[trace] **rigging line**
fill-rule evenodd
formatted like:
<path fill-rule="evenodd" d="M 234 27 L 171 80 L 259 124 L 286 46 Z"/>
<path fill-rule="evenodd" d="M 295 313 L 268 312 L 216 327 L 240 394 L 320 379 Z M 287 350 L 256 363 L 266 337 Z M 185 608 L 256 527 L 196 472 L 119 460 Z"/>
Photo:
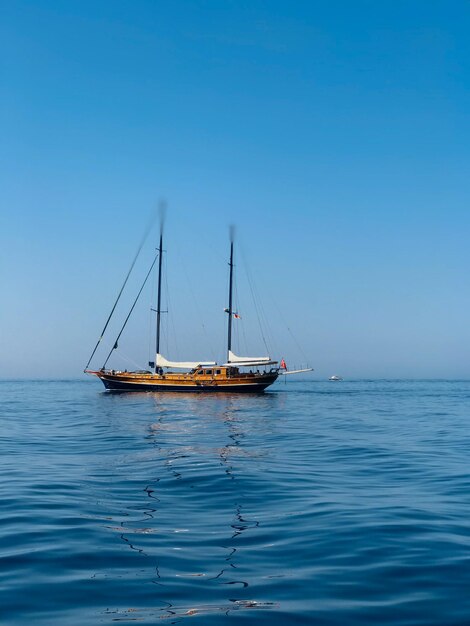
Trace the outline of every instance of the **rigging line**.
<path fill-rule="evenodd" d="M 276 338 L 276 334 L 272 330 L 271 325 L 270 316 L 266 315 L 263 304 L 258 298 L 258 305 L 260 309 L 261 313 L 261 318 L 262 318 L 265 330 L 268 340 L 270 346 L 273 346 L 274 350 L 278 353 L 279 352 L 278 347 L 279 347 Z"/>
<path fill-rule="evenodd" d="M 148 362 L 153 362 L 155 358 L 155 355 L 152 356 L 152 348 L 155 344 L 155 340 L 153 332 L 155 326 L 154 321 L 154 310 L 153 306 L 156 299 L 156 288 L 155 273 L 153 279 L 151 283 L 152 285 L 150 297 L 149 316 L 148 339 Z"/>
<path fill-rule="evenodd" d="M 249 283 L 252 290 L 254 302 L 259 314 L 261 322 L 260 322 L 264 330 L 267 340 L 268 346 L 266 346 L 270 353 L 269 346 L 273 347 L 276 352 L 278 351 L 277 343 L 274 338 L 275 336 L 272 331 L 269 316 L 266 315 L 264 308 L 263 303 L 258 294 L 258 290 L 256 286 L 255 280 L 251 272 L 249 264 L 245 261 L 245 267 Z"/>
<path fill-rule="evenodd" d="M 236 354 L 243 354 L 243 348 L 241 344 L 241 334 L 238 328 L 239 324 L 234 324 L 233 326 L 232 335 L 235 339 L 236 345 Z M 237 285 L 236 279 L 234 276 L 233 285 L 234 292 L 233 301 L 233 305 L 232 310 L 238 313 L 239 309 L 239 303 Z M 233 313 L 232 311 L 232 323 L 233 321 Z"/>
<path fill-rule="evenodd" d="M 149 312 L 148 333 L 148 353 L 147 362 L 150 362 L 151 358 L 151 341 L 152 321 L 152 314 L 151 307 Z"/>
<path fill-rule="evenodd" d="M 270 352 L 269 347 L 271 345 L 274 349 L 277 353 L 279 347 L 272 331 L 268 316 L 266 314 L 263 305 L 258 296 L 255 281 L 250 269 L 250 265 L 247 260 L 247 257 L 243 248 L 241 249 L 245 272 L 248 280 L 259 322 L 262 335 L 263 335 L 263 327 L 264 327 L 269 344 L 269 346 L 263 336 L 266 349 Z"/>
<path fill-rule="evenodd" d="M 235 339 L 237 343 L 237 354 L 242 354 L 241 337 L 240 329 L 238 328 L 239 324 L 233 324 L 234 318 L 234 313 L 239 313 L 239 303 L 237 285 L 235 270 L 233 273 L 233 293 L 232 318 L 232 335 Z"/>
<path fill-rule="evenodd" d="M 156 214 L 152 216 L 152 217 L 145 231 L 140 243 L 137 251 L 134 257 L 130 268 L 127 274 L 110 313 L 107 319 L 103 329 L 84 370 L 87 370 L 95 353 L 97 349 L 103 338 L 104 334 L 106 330 L 125 287 L 141 251 L 156 219 Z"/>
<path fill-rule="evenodd" d="M 125 355 L 120 349 L 119 353 L 120 357 L 132 364 L 138 368 L 143 370 L 147 368 L 145 368 L 140 364 L 135 361 L 130 357 L 127 355 Z"/>
<path fill-rule="evenodd" d="M 271 293 L 271 301 L 278 313 L 282 321 L 287 329 L 293 340 L 297 348 L 304 359 L 308 362 L 308 357 L 302 348 L 298 340 L 291 330 L 287 321 L 282 312 L 282 308 L 279 307 Z"/>
<path fill-rule="evenodd" d="M 225 272 L 224 295 L 222 301 L 224 304 L 224 311 L 225 315 L 220 316 L 220 321 L 218 341 L 218 360 L 222 363 L 226 362 L 227 359 L 226 354 L 226 350 L 224 344 L 225 339 L 227 330 L 226 313 L 227 309 L 225 308 L 228 304 L 228 301 L 224 298 L 226 298 L 226 290 L 229 284 L 229 279 L 230 269 L 228 264 L 225 259 L 226 268 Z"/>
<path fill-rule="evenodd" d="M 170 329 L 173 334 L 173 341 L 175 349 L 176 359 L 180 358 L 180 354 L 178 344 L 175 322 L 175 319 L 173 313 L 173 309 L 170 296 L 170 292 L 168 282 L 168 260 L 165 260 L 165 273 L 164 271 L 165 281 L 166 296 L 167 306 L 167 322 L 166 326 L 167 330 L 167 354 L 170 355 L 171 354 L 170 339 Z M 169 328 L 171 323 L 171 329 Z"/>
<path fill-rule="evenodd" d="M 237 320 L 241 326 L 241 333 L 238 333 L 243 335 L 243 339 L 244 345 L 245 354 L 250 354 L 249 345 L 246 335 L 245 328 L 244 319 Z M 243 354 L 243 353 L 244 352 L 240 353 Z"/>
<path fill-rule="evenodd" d="M 205 325 L 204 320 L 201 309 L 199 305 L 199 302 L 195 295 L 194 289 L 187 270 L 187 265 L 182 258 L 179 248 L 175 248 L 178 255 L 179 261 L 184 273 L 186 281 L 188 285 L 193 304 L 200 322 L 205 340 L 208 345 L 211 356 L 215 361 L 215 350 Z"/>
<path fill-rule="evenodd" d="M 164 270 L 162 270 L 163 281 L 162 290 L 162 297 L 165 301 L 165 307 L 166 315 L 163 316 L 162 329 L 163 337 L 162 341 L 166 347 L 164 353 L 168 356 L 174 353 L 177 360 L 178 359 L 177 352 L 176 338 L 175 333 L 172 329 L 172 326 L 174 329 L 173 312 L 173 308 L 171 304 L 169 292 L 168 281 L 167 258 L 164 261 Z"/>
<path fill-rule="evenodd" d="M 287 326 L 287 321 L 283 320 L 287 327 L 287 329 L 295 343 L 299 351 L 305 360 L 308 362 L 308 358 L 297 339 L 294 335 L 289 326 Z"/>
<path fill-rule="evenodd" d="M 244 352 L 240 350 L 239 354 L 248 354 L 249 352 L 248 343 L 246 338 L 245 327 L 243 316 L 242 315 L 235 325 L 237 328 L 237 335 L 239 339 L 239 345 L 241 345 L 241 340 L 243 336 L 243 348 Z M 236 280 L 234 284 L 235 292 L 235 311 L 239 314 L 242 309 Z"/>
<path fill-rule="evenodd" d="M 158 254 L 154 259 L 150 268 L 131 308 L 117 337 L 115 342 L 104 363 L 103 368 L 104 369 L 113 351 L 113 350 L 117 349 L 118 345 L 118 341 L 133 311 L 148 279 L 152 271 L 158 257 Z"/>
<path fill-rule="evenodd" d="M 167 254 L 163 261 L 164 265 L 162 272 L 163 279 L 162 292 L 162 297 L 165 301 L 165 308 L 166 314 L 163 318 L 163 325 L 164 339 L 166 347 L 165 355 L 170 356 L 174 350 L 175 357 L 178 361 L 178 347 L 175 327 L 173 307 L 171 302 L 168 278 L 169 258 Z"/>
<path fill-rule="evenodd" d="M 261 335 L 265 347 L 269 355 L 270 351 L 266 340 L 261 321 L 261 317 L 260 308 L 258 305 L 249 271 L 248 270 L 248 266 L 243 250 L 242 251 L 242 256 L 244 263 L 244 267 L 254 304 Z"/>

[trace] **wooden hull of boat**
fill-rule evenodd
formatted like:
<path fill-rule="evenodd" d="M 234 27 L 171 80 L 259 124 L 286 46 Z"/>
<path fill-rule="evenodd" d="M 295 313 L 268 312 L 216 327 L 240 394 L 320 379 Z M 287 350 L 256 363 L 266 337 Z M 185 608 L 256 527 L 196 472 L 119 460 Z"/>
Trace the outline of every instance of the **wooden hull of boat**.
<path fill-rule="evenodd" d="M 183 392 L 204 393 L 208 392 L 249 393 L 261 393 L 269 386 L 274 383 L 278 376 L 277 372 L 272 373 L 230 378 L 226 378 L 220 381 L 199 381 L 189 377 L 176 377 L 168 378 L 155 375 L 149 375 L 137 376 L 133 374 L 111 374 L 99 372 L 92 372 L 101 379 L 106 389 L 110 391 Z"/>

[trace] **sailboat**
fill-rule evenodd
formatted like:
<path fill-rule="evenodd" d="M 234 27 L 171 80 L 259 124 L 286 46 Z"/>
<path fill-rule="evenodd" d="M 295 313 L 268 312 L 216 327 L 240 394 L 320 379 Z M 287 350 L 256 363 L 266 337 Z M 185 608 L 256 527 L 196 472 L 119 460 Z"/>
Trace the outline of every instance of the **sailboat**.
<path fill-rule="evenodd" d="M 213 361 L 188 361 L 180 362 L 168 360 L 161 352 L 160 332 L 161 328 L 162 260 L 163 256 L 163 224 L 160 233 L 158 252 L 128 316 L 127 321 L 158 258 L 158 274 L 156 320 L 156 360 L 148 365 L 154 370 L 122 371 L 106 368 L 107 363 L 112 353 L 118 346 L 117 339 L 102 368 L 98 370 L 87 369 L 106 329 L 109 319 L 97 343 L 84 372 L 98 377 L 108 391 L 141 391 L 162 392 L 166 391 L 203 392 L 262 392 L 282 375 L 311 371 L 311 368 L 300 370 L 288 371 L 283 359 L 280 364 L 269 356 L 255 357 L 238 356 L 232 350 L 232 319 L 239 316 L 233 309 L 233 287 L 234 247 L 233 236 L 230 241 L 229 280 L 228 307 L 224 310 L 228 315 L 227 338 L 227 361 L 220 365 Z M 110 316 L 114 313 L 115 304 Z"/>

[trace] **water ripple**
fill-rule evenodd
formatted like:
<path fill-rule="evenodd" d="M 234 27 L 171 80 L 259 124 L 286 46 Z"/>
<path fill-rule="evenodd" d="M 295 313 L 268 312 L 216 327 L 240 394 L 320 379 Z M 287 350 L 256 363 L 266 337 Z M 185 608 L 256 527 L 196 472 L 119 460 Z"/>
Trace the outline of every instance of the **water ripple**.
<path fill-rule="evenodd" d="M 368 381 L 279 385 L 266 395 L 244 397 L 165 394 L 106 394 L 90 381 L 2 381 L 0 401 L 0 600 L 2 624 L 47 626 L 168 621 L 173 625 L 188 619 L 204 625 L 224 625 L 230 618 L 239 624 L 356 625 L 463 625 L 470 622 L 470 527 L 468 520 L 470 497 L 468 406 L 470 383 L 459 381 Z"/>

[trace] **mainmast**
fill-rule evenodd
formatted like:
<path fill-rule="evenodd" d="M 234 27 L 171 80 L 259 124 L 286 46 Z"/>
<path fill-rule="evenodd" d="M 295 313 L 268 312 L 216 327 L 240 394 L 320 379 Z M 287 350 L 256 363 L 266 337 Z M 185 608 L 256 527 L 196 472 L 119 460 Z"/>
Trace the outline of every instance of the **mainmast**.
<path fill-rule="evenodd" d="M 233 236 L 231 236 L 230 255 L 230 260 L 229 264 L 230 268 L 229 289 L 229 297 L 228 318 L 228 343 L 227 347 L 228 353 L 227 362 L 230 362 L 231 345 L 232 333 L 232 305 L 233 283 Z"/>
<path fill-rule="evenodd" d="M 156 335 L 156 349 L 155 370 L 156 374 L 158 366 L 157 360 L 160 353 L 160 333 L 161 311 L 161 288 L 162 268 L 163 248 L 162 244 L 163 236 L 163 223 L 161 227 L 159 245 L 158 251 L 159 255 L 158 276 L 157 308 Z"/>

